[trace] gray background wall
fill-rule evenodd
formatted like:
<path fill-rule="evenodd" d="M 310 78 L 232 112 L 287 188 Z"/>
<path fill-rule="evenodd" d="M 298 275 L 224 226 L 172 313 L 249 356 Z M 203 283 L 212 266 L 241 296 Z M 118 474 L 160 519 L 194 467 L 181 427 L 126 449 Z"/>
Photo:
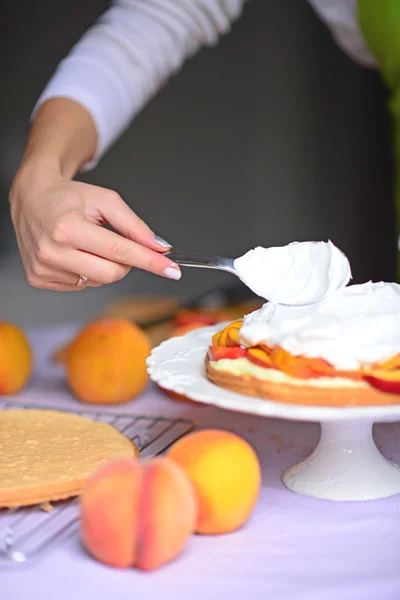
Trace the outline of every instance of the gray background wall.
<path fill-rule="evenodd" d="M 334 45 L 326 29 L 304 0 L 252 0 L 230 34 L 215 48 L 202 50 L 154 99 L 96 169 L 83 179 L 118 190 L 124 198 L 159 234 L 172 241 L 176 248 L 237 256 L 255 245 L 283 244 L 295 240 L 330 238 L 350 256 L 356 281 L 393 279 L 396 240 L 392 196 L 392 178 L 386 98 L 377 73 L 356 66 Z M 1 233 L 0 276 L 1 318 L 13 318 L 24 324 L 39 324 L 74 319 L 87 319 L 110 299 L 125 293 L 175 293 L 184 295 L 232 280 L 217 273 L 186 270 L 179 284 L 141 272 L 132 272 L 122 283 L 97 289 L 65 295 L 31 289 L 25 281 L 8 216 L 7 192 L 20 157 L 32 106 L 57 64 L 85 29 L 109 4 L 103 0 L 70 0 L 66 3 L 5 0 L 1 25 L 0 166 Z"/>

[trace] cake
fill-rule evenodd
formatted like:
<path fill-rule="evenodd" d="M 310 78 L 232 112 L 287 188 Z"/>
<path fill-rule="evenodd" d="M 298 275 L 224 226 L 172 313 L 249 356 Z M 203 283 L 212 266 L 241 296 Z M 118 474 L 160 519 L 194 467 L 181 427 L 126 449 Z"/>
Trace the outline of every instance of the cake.
<path fill-rule="evenodd" d="M 0 410 L 0 508 L 25 506 L 51 502 L 80 495 L 86 480 L 100 467 L 113 459 L 139 457 L 139 451 L 133 442 L 110 424 L 96 421 L 81 416 L 54 410 L 16 409 Z"/>
<path fill-rule="evenodd" d="M 304 242 L 267 250 L 259 248 L 237 260 L 242 262 L 237 268 L 241 277 L 247 284 L 256 282 L 258 295 L 265 293 L 266 302 L 262 308 L 229 325 L 214 335 L 206 357 L 206 375 L 216 385 L 246 395 L 295 404 L 330 406 L 387 405 L 400 403 L 400 286 L 395 283 L 379 282 L 350 285 L 351 271 L 347 258 L 330 242 Z"/>

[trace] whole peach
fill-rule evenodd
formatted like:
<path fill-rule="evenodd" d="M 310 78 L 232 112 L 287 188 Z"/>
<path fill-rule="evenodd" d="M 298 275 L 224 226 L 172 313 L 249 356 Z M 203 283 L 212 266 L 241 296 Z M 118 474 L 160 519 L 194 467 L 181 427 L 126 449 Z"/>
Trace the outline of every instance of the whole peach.
<path fill-rule="evenodd" d="M 23 331 L 16 325 L 2 320 L 0 323 L 0 394 L 13 394 L 18 392 L 25 387 L 31 375 L 33 366 L 33 354 L 30 344 Z"/>
<path fill-rule="evenodd" d="M 146 362 L 151 350 L 150 342 L 145 333 L 137 326 L 128 320 L 113 318 L 104 318 L 95 321 L 84 327 L 70 345 L 66 356 L 67 376 L 70 387 L 75 396 L 83 402 L 93 404 L 114 404 L 127 402 L 136 397 L 142 392 L 148 381 Z"/>
<path fill-rule="evenodd" d="M 99 470 L 87 483 L 81 498 L 81 535 L 87 550 L 98 560 L 108 565 L 120 568 L 135 566 L 141 570 L 153 570 L 174 559 L 183 551 L 189 537 L 194 532 L 197 516 L 197 504 L 192 484 L 183 470 L 168 458 L 158 458 L 142 464 L 136 459 L 122 459 L 114 461 Z"/>
<path fill-rule="evenodd" d="M 193 483 L 196 491 L 199 510 L 196 531 L 202 534 L 219 534 L 231 532 L 242 526 L 251 515 L 257 500 L 261 483 L 261 470 L 257 456 L 252 447 L 242 438 L 230 432 L 221 430 L 205 430 L 191 433 L 174 444 L 169 451 L 167 455 L 184 469 Z"/>

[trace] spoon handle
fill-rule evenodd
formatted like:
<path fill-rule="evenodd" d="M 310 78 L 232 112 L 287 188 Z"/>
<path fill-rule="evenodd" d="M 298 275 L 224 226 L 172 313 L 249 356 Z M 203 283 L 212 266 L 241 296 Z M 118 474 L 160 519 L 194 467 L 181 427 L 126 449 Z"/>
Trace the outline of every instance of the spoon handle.
<path fill-rule="evenodd" d="M 172 251 L 165 254 L 169 258 L 177 264 L 181 266 L 213 269 L 227 271 L 234 274 L 237 274 L 234 266 L 234 259 L 219 256 L 198 254 Z"/>

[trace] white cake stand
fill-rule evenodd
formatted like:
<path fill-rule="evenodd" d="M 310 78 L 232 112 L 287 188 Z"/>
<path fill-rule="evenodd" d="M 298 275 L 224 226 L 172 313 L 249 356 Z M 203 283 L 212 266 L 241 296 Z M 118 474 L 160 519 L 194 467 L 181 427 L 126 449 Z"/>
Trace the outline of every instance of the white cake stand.
<path fill-rule="evenodd" d="M 372 500 L 400 493 L 400 469 L 382 455 L 375 444 L 372 433 L 373 422 L 395 421 L 400 419 L 400 405 L 387 406 L 335 408 L 293 405 L 249 397 L 220 388 L 209 381 L 205 376 L 204 359 L 212 334 L 221 329 L 220 325 L 196 330 L 180 337 L 172 338 L 154 349 L 147 362 L 150 377 L 163 388 L 185 395 L 193 400 L 231 410 L 284 419 L 304 421 L 315 421 L 321 423 L 321 436 L 318 445 L 309 457 L 284 473 L 283 481 L 287 488 L 297 493 L 324 499 L 346 501 Z"/>

